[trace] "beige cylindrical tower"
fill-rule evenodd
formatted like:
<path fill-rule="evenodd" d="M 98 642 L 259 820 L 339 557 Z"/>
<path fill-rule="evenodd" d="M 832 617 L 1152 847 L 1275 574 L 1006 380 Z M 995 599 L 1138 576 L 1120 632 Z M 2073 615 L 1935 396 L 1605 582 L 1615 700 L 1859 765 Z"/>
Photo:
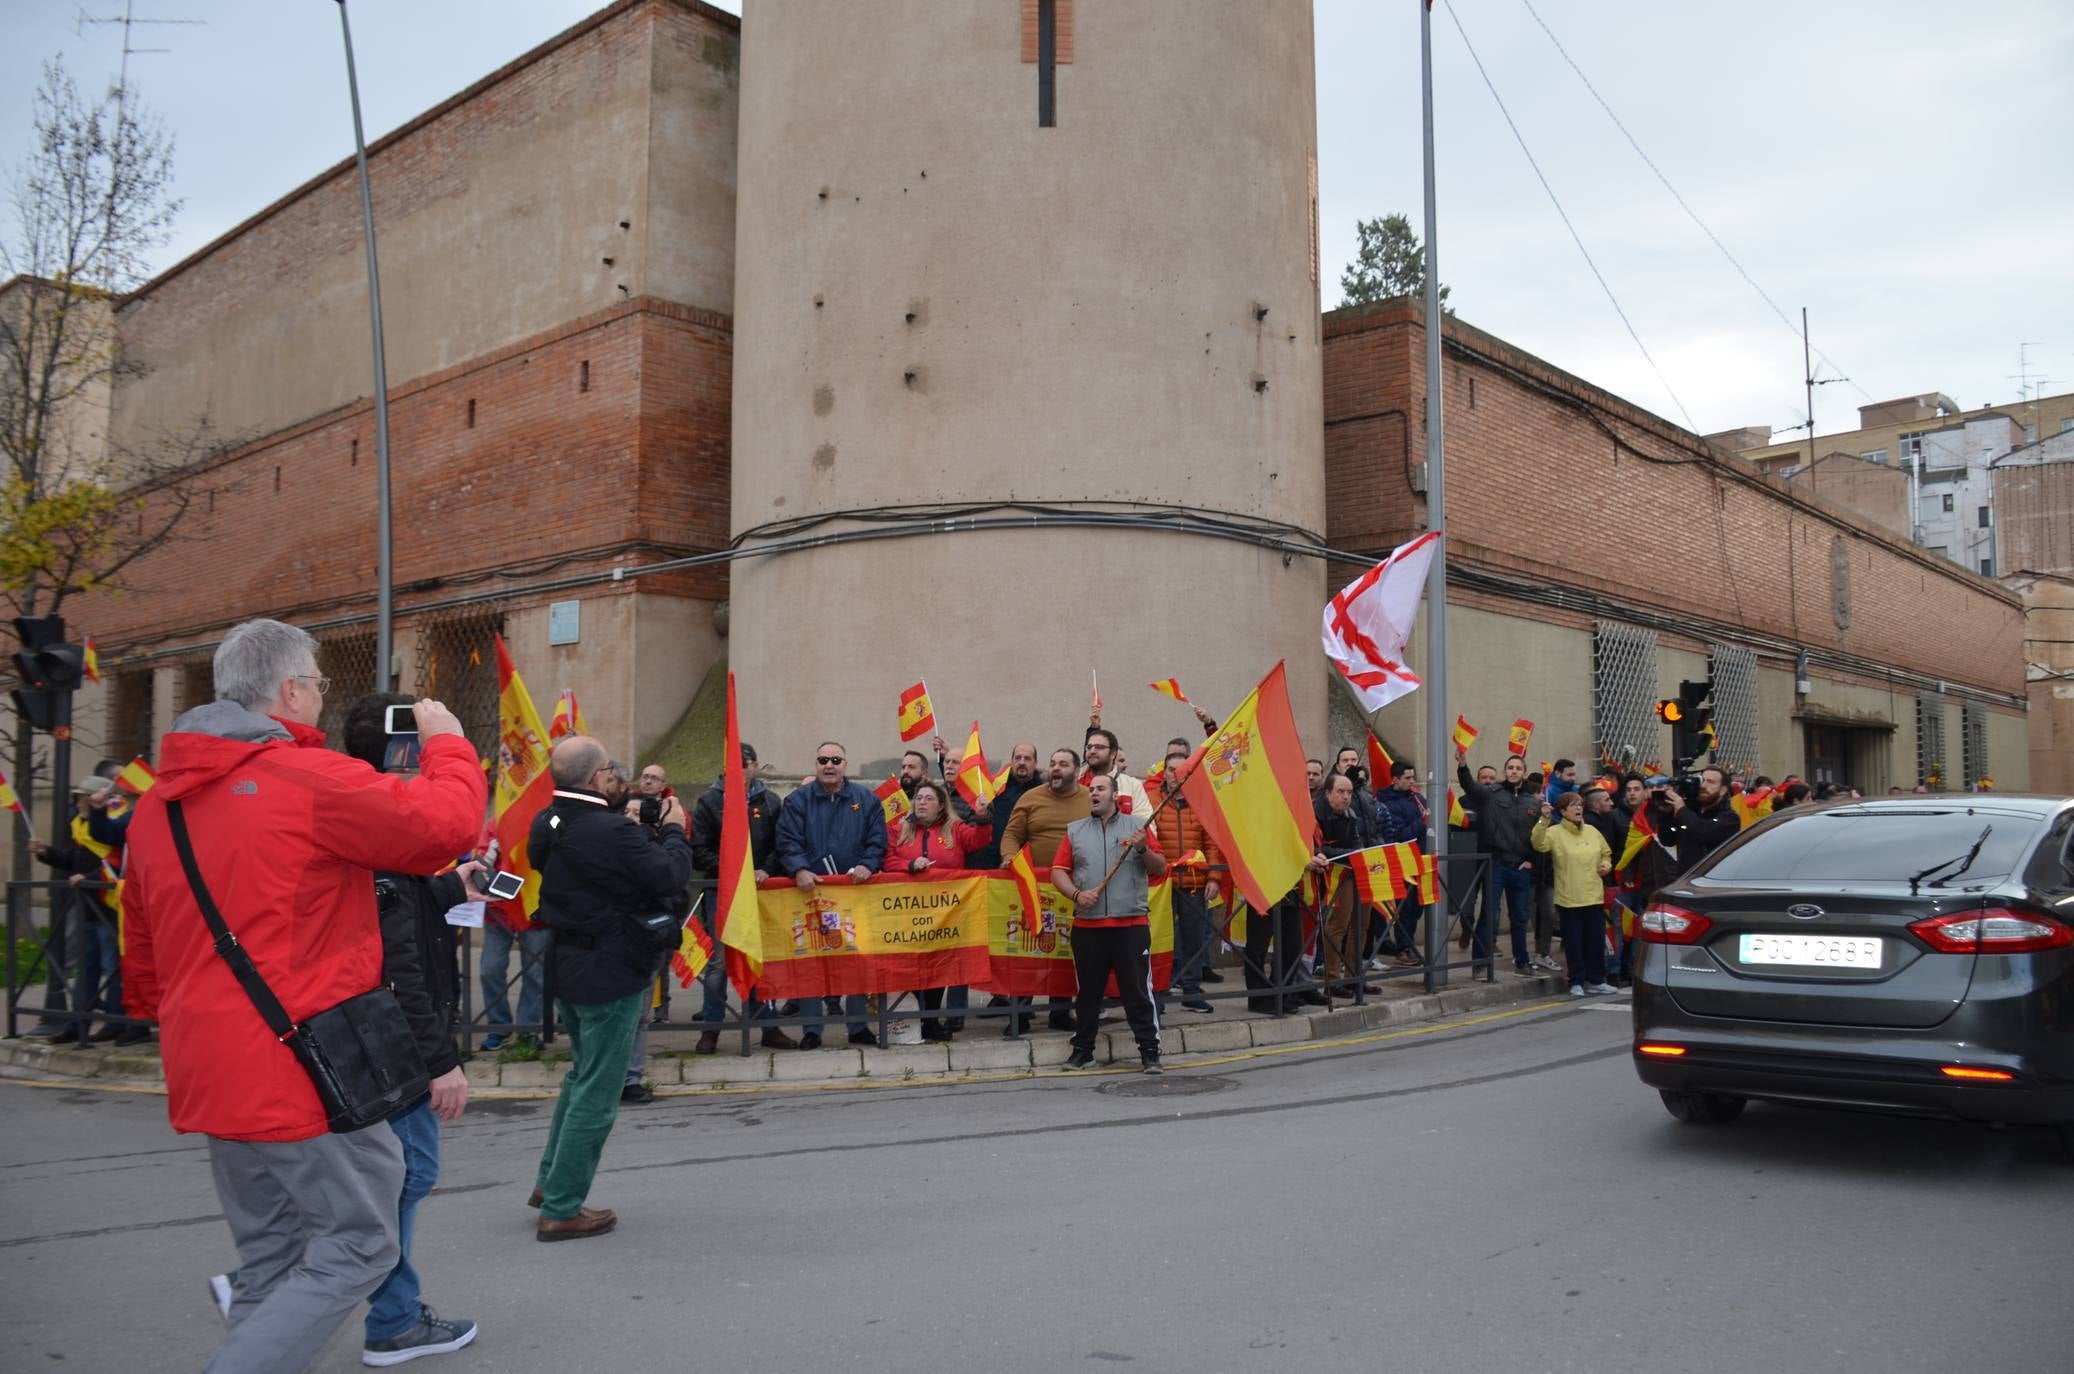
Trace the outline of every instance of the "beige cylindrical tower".
<path fill-rule="evenodd" d="M 1312 22 L 1310 0 L 875 0 L 870 4 L 755 3 L 744 7 L 739 151 L 732 522 L 750 555 L 733 565 L 729 635 L 747 735 L 783 770 L 803 769 L 817 740 L 842 739 L 856 763 L 897 755 L 897 692 L 925 677 L 954 750 L 978 716 L 992 758 L 1020 739 L 1079 746 L 1093 669 L 1134 773 L 1146 770 L 1171 735 L 1200 735 L 1186 709 L 1146 689 L 1169 675 L 1220 714 L 1283 657 L 1306 740 L 1322 744 L 1326 683 L 1317 639 L 1324 565 L 1262 541 L 1315 539 L 1324 528 Z M 1048 69 L 1051 124 L 1040 122 Z"/>

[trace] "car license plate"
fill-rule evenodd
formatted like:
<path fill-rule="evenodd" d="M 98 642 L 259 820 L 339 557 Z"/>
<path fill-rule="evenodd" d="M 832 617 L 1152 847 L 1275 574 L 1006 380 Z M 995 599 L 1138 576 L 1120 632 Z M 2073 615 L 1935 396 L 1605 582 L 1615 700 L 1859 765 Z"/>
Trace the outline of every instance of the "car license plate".
<path fill-rule="evenodd" d="M 1876 937 L 1851 937 L 1764 933 L 1740 935 L 1739 958 L 1743 964 L 1775 965 L 1799 967 L 1839 967 L 1877 970 L 1882 964 L 1882 940 Z"/>

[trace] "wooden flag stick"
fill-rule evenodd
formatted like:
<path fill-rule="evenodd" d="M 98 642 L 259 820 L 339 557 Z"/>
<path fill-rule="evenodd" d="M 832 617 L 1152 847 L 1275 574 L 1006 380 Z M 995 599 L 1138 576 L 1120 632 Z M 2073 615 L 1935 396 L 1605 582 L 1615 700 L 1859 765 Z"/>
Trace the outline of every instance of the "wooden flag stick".
<path fill-rule="evenodd" d="M 1181 788 L 1177 785 L 1145 819 L 1145 828 L 1140 835 L 1150 831 L 1155 817 L 1181 795 Z M 1127 848 L 1124 853 L 1119 855 L 1093 893 L 1098 898 L 1106 889 L 1109 882 L 1132 851 Z"/>

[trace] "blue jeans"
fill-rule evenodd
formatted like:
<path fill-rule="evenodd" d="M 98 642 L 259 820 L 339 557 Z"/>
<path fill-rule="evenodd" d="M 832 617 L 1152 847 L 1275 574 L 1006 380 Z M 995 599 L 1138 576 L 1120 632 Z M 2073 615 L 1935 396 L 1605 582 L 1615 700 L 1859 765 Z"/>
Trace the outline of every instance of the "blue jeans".
<path fill-rule="evenodd" d="M 1510 940 L 1513 959 L 1516 965 L 1526 965 L 1529 961 L 1528 933 L 1532 923 L 1532 871 L 1493 859 L 1493 891 L 1488 918 L 1494 925 L 1501 900 L 1510 909 Z"/>
<path fill-rule="evenodd" d="M 513 1024 L 508 988 L 508 969 L 514 941 L 519 945 L 521 965 L 518 1024 L 537 1027 L 542 1024 L 544 1009 L 543 991 L 544 961 L 549 932 L 544 929 L 515 934 L 492 921 L 484 922 L 479 980 L 483 999 L 484 1020 L 492 1026 L 509 1026 Z"/>
<path fill-rule="evenodd" d="M 806 998 L 800 1000 L 800 1012 L 803 1018 L 811 1017 L 816 1009 L 816 1001 L 820 1002 L 824 1011 L 831 1014 L 839 1011 L 847 1016 L 847 1029 L 852 1035 L 871 1028 L 863 1018 L 866 1010 L 866 997 L 862 994 L 851 994 L 839 998 L 832 996 L 820 999 Z M 818 1019 L 803 1020 L 802 1032 L 819 1035 L 823 1031 L 824 1023 Z"/>
<path fill-rule="evenodd" d="M 405 1172 L 397 1213 L 400 1256 L 395 1267 L 370 1297 L 364 1325 L 366 1341 L 392 1340 L 415 1327 L 422 1316 L 420 1279 L 410 1261 L 417 1204 L 431 1192 L 438 1180 L 440 1153 L 440 1126 L 429 1097 L 414 1108 L 388 1120 L 403 1149 Z"/>
<path fill-rule="evenodd" d="M 1179 988 L 1184 997 L 1195 998 L 1201 996 L 1201 972 L 1208 964 L 1211 935 L 1206 896 L 1203 889 L 1188 891 L 1177 888 L 1172 892 L 1173 940 L 1171 986 Z"/>
<path fill-rule="evenodd" d="M 117 931 L 112 916 L 107 921 L 82 914 L 74 924 L 78 937 L 74 963 L 75 974 L 72 992 L 72 1009 L 79 1012 L 104 1011 L 120 1015 L 122 1011 Z M 73 1022 L 71 1027 L 83 1041 L 93 1029 L 88 1022 Z"/>

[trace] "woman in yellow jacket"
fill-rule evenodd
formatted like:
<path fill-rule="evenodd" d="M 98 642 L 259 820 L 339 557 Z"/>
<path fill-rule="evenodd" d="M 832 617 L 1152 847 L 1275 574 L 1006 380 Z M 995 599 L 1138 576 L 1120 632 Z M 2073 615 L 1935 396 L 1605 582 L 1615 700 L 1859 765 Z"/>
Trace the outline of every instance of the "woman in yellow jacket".
<path fill-rule="evenodd" d="M 1573 998 L 1614 993 L 1616 989 L 1605 981 L 1605 918 L 1603 877 L 1613 869 L 1609 843 L 1595 828 L 1583 824 L 1583 795 L 1573 791 L 1557 797 L 1553 808 L 1544 801 L 1530 838 L 1534 850 L 1552 855 L 1554 898 Z M 1560 823 L 1550 823 L 1560 812 Z"/>

